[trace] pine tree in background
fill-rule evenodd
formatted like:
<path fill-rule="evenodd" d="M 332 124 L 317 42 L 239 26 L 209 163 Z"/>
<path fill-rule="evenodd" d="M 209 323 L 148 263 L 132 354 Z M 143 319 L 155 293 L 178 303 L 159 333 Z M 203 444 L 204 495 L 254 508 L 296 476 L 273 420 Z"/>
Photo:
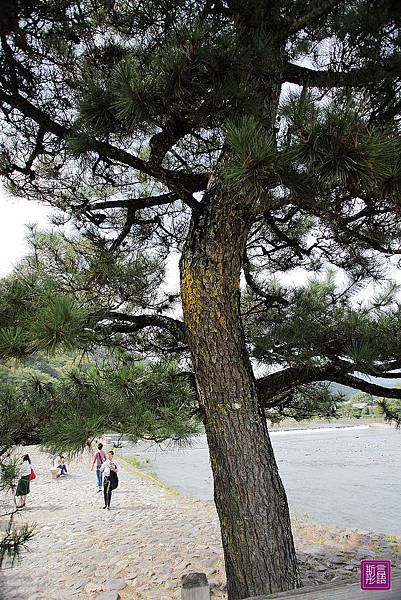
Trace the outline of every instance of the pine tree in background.
<path fill-rule="evenodd" d="M 380 281 L 384 258 L 400 254 L 399 200 L 401 144 L 396 124 L 400 106 L 400 10 L 395 0 L 296 0 L 154 1 L 104 0 L 7 1 L 0 20 L 2 131 L 1 171 L 13 193 L 57 207 L 99 251 L 100 261 L 91 284 L 99 301 L 98 313 L 74 291 L 56 296 L 40 284 L 32 296 L 18 296 L 19 303 L 33 302 L 39 320 L 4 319 L 0 343 L 4 355 L 24 355 L 39 348 L 84 347 L 95 343 L 101 326 L 117 344 L 146 344 L 149 330 L 153 349 L 189 353 L 210 451 L 217 511 L 220 519 L 230 600 L 298 587 L 300 583 L 287 502 L 266 427 L 264 408 L 306 397 L 317 381 L 333 381 L 382 396 L 382 388 L 355 376 L 354 372 L 385 376 L 400 369 L 400 313 L 394 288 L 364 307 L 351 305 L 351 294 L 363 281 Z M 157 291 L 143 304 L 135 294 L 137 262 L 162 261 L 173 250 L 179 251 L 183 322 L 169 315 L 170 299 Z M 288 290 L 275 283 L 275 275 L 298 267 L 317 272 L 327 263 L 345 270 L 350 278 L 348 289 L 337 292 L 330 281 Z M 250 362 L 252 354 L 271 370 L 256 381 Z M 134 272 L 118 267 L 125 255 L 132 260 Z M 249 287 L 240 302 L 241 270 Z M 285 84 L 291 83 L 295 90 L 280 101 Z M 391 390 L 392 397 L 401 398 L 401 390 Z M 82 268 L 72 261 L 71 270 Z"/>

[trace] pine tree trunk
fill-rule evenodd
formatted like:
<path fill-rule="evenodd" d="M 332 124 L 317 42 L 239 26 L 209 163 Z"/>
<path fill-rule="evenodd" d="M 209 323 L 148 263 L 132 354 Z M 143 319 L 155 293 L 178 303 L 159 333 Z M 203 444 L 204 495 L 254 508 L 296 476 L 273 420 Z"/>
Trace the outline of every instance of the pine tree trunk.
<path fill-rule="evenodd" d="M 181 289 L 185 322 L 187 329 L 199 397 L 203 413 L 214 479 L 214 497 L 220 521 L 225 559 L 229 600 L 236 600 L 256 595 L 292 589 L 301 585 L 291 528 L 286 494 L 281 481 L 267 429 L 266 420 L 258 401 L 254 377 L 245 343 L 239 308 L 239 289 L 242 258 L 252 210 L 252 202 L 227 196 L 222 186 L 217 182 L 205 194 L 201 216 L 194 219 L 181 261 Z"/>

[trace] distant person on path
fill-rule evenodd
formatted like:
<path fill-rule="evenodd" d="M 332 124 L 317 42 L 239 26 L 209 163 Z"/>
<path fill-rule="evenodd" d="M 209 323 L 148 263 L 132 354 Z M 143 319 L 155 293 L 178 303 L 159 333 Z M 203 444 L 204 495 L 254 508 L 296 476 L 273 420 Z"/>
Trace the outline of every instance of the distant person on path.
<path fill-rule="evenodd" d="M 20 499 L 17 509 L 22 509 L 26 504 L 27 496 L 30 492 L 31 463 L 31 460 L 28 454 L 27 454 L 22 457 L 21 461 L 20 478 L 18 482 L 16 493 L 16 497 Z"/>
<path fill-rule="evenodd" d="M 103 482 L 104 500 L 104 509 L 110 510 L 110 506 L 112 491 L 118 487 L 118 477 L 117 473 L 119 469 L 119 465 L 114 459 L 114 452 L 109 450 L 107 460 L 102 464 L 101 469 L 104 474 Z"/>
<path fill-rule="evenodd" d="M 92 465 L 91 469 L 92 471 L 96 462 L 96 469 L 98 488 L 99 493 L 102 489 L 102 472 L 101 468 L 103 463 L 107 460 L 107 456 L 103 448 L 103 444 L 99 442 L 98 446 L 98 450 L 95 455 Z"/>

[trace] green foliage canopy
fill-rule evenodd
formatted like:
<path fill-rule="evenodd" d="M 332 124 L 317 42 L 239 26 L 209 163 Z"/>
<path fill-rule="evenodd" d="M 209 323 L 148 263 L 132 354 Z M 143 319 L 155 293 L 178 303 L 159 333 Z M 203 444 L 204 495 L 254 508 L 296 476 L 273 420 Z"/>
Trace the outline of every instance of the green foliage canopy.
<path fill-rule="evenodd" d="M 12 383 L 2 383 L 0 390 L 0 427 L 4 434 L 2 442 L 6 448 L 16 444 L 40 444 L 52 451 L 75 452 L 84 448 L 96 438 L 107 432 L 119 433 L 132 441 L 141 439 L 185 441 L 199 430 L 199 416 L 194 399 L 193 391 L 184 377 L 180 376 L 174 363 L 159 364 L 142 362 L 110 355 L 98 365 L 92 360 L 64 367 L 56 378 L 32 377 L 30 370 L 22 367 L 23 373 Z"/>

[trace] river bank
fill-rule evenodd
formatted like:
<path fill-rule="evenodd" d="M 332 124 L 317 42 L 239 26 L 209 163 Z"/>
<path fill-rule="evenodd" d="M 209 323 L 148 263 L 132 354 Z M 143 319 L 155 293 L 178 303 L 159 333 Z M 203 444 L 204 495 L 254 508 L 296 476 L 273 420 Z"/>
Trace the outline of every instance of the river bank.
<path fill-rule="evenodd" d="M 335 419 L 327 419 L 318 417 L 301 421 L 297 421 L 292 418 L 284 418 L 281 422 L 277 423 L 268 422 L 268 428 L 270 432 L 294 430 L 304 430 L 330 428 L 342 428 L 363 426 L 378 427 L 393 427 L 384 421 L 383 417 L 371 415 L 373 416 L 353 417 L 343 417 Z"/>
<path fill-rule="evenodd" d="M 225 598 L 225 576 L 218 520 L 213 503 L 188 498 L 176 494 L 146 477 L 119 457 L 122 467 L 119 488 L 113 493 L 112 510 L 105 515 L 101 495 L 96 493 L 95 474 L 89 470 L 91 457 L 87 454 L 71 465 L 71 475 L 61 480 L 50 480 L 49 457 L 34 447 L 29 448 L 38 476 L 33 483 L 27 509 L 18 514 L 18 523 L 36 523 L 37 532 L 19 564 L 13 569 L 5 569 L 2 578 L 3 598 L 9 600 L 96 600 L 106 591 L 110 591 L 109 600 L 151 599 L 156 600 L 178 599 L 180 595 L 180 581 L 182 574 L 192 571 L 205 571 L 211 584 L 212 598 Z M 401 562 L 401 537 L 381 535 L 353 529 L 322 527 L 293 516 L 293 533 L 304 585 L 333 581 L 358 581 L 360 560 L 364 558 L 391 558 L 396 569 Z"/>
<path fill-rule="evenodd" d="M 322 427 L 303 430 L 291 429 L 270 432 L 270 437 L 279 471 L 285 488 L 292 514 L 307 514 L 311 521 L 323 525 L 370 530 L 387 534 L 401 535 L 401 523 L 399 519 L 399 499 L 401 495 L 401 431 L 382 423 L 370 426 L 362 424 L 350 427 Z M 156 474 L 160 480 L 187 496 L 202 500 L 213 501 L 213 481 L 206 438 L 199 435 L 188 448 L 177 448 L 170 444 L 138 444 L 121 448 L 120 452 L 136 458 L 145 470 Z"/>

